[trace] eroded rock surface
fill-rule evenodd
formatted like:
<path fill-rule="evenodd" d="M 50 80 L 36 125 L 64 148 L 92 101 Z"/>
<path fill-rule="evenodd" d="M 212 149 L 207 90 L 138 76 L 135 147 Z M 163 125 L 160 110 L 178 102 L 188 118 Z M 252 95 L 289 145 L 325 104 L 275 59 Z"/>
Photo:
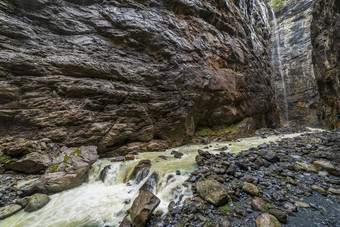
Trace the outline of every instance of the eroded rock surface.
<path fill-rule="evenodd" d="M 14 135 L 29 138 L 40 138 L 46 135 L 55 142 L 60 142 L 67 146 L 97 145 L 100 153 L 111 151 L 107 155 L 126 153 L 133 150 L 156 150 L 181 144 L 189 140 L 198 127 L 228 126 L 248 119 L 242 130 L 246 133 L 263 126 L 271 126 L 277 123 L 276 112 L 270 78 L 270 69 L 267 50 L 270 31 L 264 1 L 242 1 L 243 10 L 232 1 L 189 1 L 185 0 L 157 1 L 122 1 L 118 0 L 104 1 L 57 1 L 33 0 L 28 4 L 25 0 L 3 1 L 0 7 L 1 22 L 0 81 L 0 135 Z"/>

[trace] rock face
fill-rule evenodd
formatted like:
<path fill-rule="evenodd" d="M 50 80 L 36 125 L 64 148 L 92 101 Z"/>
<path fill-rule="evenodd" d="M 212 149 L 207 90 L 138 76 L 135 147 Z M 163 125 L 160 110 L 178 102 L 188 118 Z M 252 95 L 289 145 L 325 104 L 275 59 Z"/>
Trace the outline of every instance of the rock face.
<path fill-rule="evenodd" d="M 133 226 L 139 227 L 143 227 L 149 218 L 152 213 L 157 207 L 159 205 L 160 201 L 152 192 L 144 190 L 141 190 L 138 196 L 134 201 L 130 209 L 130 215 L 132 222 Z"/>
<path fill-rule="evenodd" d="M 225 204 L 228 200 L 228 192 L 226 187 L 222 184 L 215 180 L 208 180 L 204 181 L 201 181 L 196 184 L 196 187 L 197 191 L 202 198 L 216 206 L 220 206 Z"/>
<path fill-rule="evenodd" d="M 41 177 L 35 186 L 36 191 L 46 193 L 53 193 L 62 191 L 71 188 L 75 187 L 79 185 L 84 182 L 87 178 L 87 171 L 91 166 L 99 157 L 95 146 L 82 146 L 78 148 L 68 148 L 61 153 L 61 154 L 47 170 L 45 174 Z"/>
<path fill-rule="evenodd" d="M 284 78 L 288 105 L 288 119 L 296 124 L 316 125 L 319 121 L 319 95 L 312 60 L 311 26 L 312 16 L 313 0 L 291 0 L 282 8 L 274 11 L 277 19 L 277 23 L 279 39 L 280 57 L 282 65 L 282 70 Z M 272 62 L 273 60 L 273 73 L 275 89 L 279 107 L 281 113 L 281 118 L 284 118 L 285 107 L 284 100 L 284 85 L 280 73 L 279 59 L 275 35 L 272 35 L 273 49 Z"/>
<path fill-rule="evenodd" d="M 230 1 L 206 0 L 192 1 L 182 0 L 160 1 L 149 0 L 139 1 L 100 0 L 92 1 L 66 1 L 32 0 L 29 4 L 24 0 L 3 1 L 0 7 L 1 20 L 0 83 L 0 136 L 9 135 L 30 138 L 40 138 L 46 135 L 55 142 L 60 142 L 68 146 L 97 145 L 100 152 L 112 151 L 106 155 L 125 153 L 134 150 L 153 150 L 181 144 L 189 140 L 198 127 L 228 126 L 248 119 L 244 133 L 265 126 L 270 127 L 278 122 L 271 83 L 267 49 L 270 33 L 264 1 Z"/>
<path fill-rule="evenodd" d="M 322 119 L 324 122 L 325 126 L 331 129 L 340 127 L 340 119 L 336 120 L 336 115 L 340 115 L 340 46 L 340 5 L 339 1 L 329 0 L 316 0 L 313 11 L 313 18 L 311 30 L 312 31 L 313 61 L 315 73 L 321 98 Z"/>

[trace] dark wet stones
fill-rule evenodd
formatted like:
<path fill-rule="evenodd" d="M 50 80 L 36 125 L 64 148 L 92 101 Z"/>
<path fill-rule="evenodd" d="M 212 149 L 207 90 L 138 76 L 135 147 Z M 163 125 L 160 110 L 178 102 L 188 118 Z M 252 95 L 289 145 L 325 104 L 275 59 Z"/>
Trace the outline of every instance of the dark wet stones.
<path fill-rule="evenodd" d="M 286 224 L 287 222 L 287 214 L 283 211 L 279 209 L 273 208 L 274 209 L 270 209 L 269 208 L 268 213 L 274 216 L 282 223 Z"/>
<path fill-rule="evenodd" d="M 279 160 L 279 159 L 276 153 L 270 150 L 260 150 L 259 153 L 260 156 L 265 159 L 271 162 L 275 162 Z"/>
<path fill-rule="evenodd" d="M 320 194 L 326 196 L 327 196 L 327 191 L 321 187 L 317 185 L 312 185 L 311 189 L 314 191 L 315 191 Z"/>
<path fill-rule="evenodd" d="M 134 168 L 132 173 L 130 179 L 135 179 L 136 183 L 137 183 L 141 182 L 144 178 L 148 176 L 151 166 L 151 161 L 149 160 L 141 160 Z"/>
<path fill-rule="evenodd" d="M 258 197 L 254 197 L 251 201 L 251 205 L 254 210 L 257 211 L 265 212 L 268 208 L 266 203 L 263 199 Z"/>
<path fill-rule="evenodd" d="M 146 190 L 154 193 L 156 189 L 158 180 L 158 176 L 157 172 L 153 172 L 143 185 L 140 189 L 141 190 Z"/>

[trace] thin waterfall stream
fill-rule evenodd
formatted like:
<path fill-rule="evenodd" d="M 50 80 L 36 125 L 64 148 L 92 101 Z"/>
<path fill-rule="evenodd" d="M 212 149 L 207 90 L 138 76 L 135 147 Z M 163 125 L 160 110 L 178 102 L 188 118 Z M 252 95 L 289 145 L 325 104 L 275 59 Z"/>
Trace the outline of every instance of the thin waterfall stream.
<path fill-rule="evenodd" d="M 292 133 L 294 134 L 268 136 L 267 138 L 255 137 L 246 138 L 233 142 L 216 142 L 205 145 L 188 145 L 166 150 L 162 152 L 147 152 L 137 154 L 135 160 L 122 162 L 111 162 L 111 159 L 101 159 L 94 163 L 89 172 L 89 180 L 78 187 L 55 194 L 50 196 L 51 200 L 46 206 L 36 212 L 30 213 L 22 211 L 4 220 L 0 221 L 0 226 L 13 227 L 25 227 L 23 226 L 38 227 L 93 226 L 118 226 L 126 214 L 128 210 L 139 193 L 139 189 L 154 171 L 158 174 L 158 182 L 155 182 L 153 193 L 162 201 L 155 211 L 161 210 L 166 214 L 168 205 L 172 201 L 179 205 L 188 197 L 192 196 L 191 188 L 190 184 L 183 184 L 189 177 L 191 172 L 197 168 L 195 161 L 198 148 L 213 154 L 221 153 L 221 148 L 226 149 L 228 146 L 227 152 L 236 153 L 264 143 L 274 142 L 284 138 L 293 138 L 301 135 L 303 133 Z M 138 183 L 134 180 L 129 178 L 134 168 L 140 161 L 146 159 L 151 160 L 152 165 L 148 176 L 142 181 Z M 111 167 L 103 183 L 100 179 L 100 173 L 109 164 Z M 170 153 L 175 150 L 184 154 L 181 159 L 174 158 Z"/>
<path fill-rule="evenodd" d="M 273 18 L 273 24 L 275 36 L 275 46 L 272 48 L 276 50 L 278 65 L 279 63 L 279 71 L 281 78 L 283 90 L 283 94 L 284 98 L 283 100 L 284 106 L 284 111 L 285 119 L 288 123 L 289 119 L 288 103 L 287 98 L 287 92 L 284 75 L 283 70 L 282 62 L 281 57 L 280 43 L 279 30 L 278 30 L 276 18 L 275 13 L 273 9 L 271 9 L 272 14 Z M 273 66 L 276 60 L 275 57 L 275 53 L 276 52 L 272 51 L 272 64 Z"/>

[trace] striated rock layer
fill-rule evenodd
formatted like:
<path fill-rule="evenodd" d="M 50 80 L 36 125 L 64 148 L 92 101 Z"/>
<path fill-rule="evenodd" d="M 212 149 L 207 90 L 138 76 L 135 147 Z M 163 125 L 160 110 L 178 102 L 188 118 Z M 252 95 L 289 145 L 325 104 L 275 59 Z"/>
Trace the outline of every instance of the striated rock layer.
<path fill-rule="evenodd" d="M 316 0 L 315 5 L 313 10 L 312 33 L 313 57 L 313 62 L 318 85 L 319 92 L 321 97 L 322 120 L 324 121 L 326 127 L 331 128 L 329 129 L 340 127 L 340 119 L 336 120 L 336 115 L 340 116 L 340 38 L 340 2 L 336 0 Z"/>
<path fill-rule="evenodd" d="M 281 59 L 282 69 L 285 84 L 288 108 L 288 115 L 289 121 L 297 124 L 314 126 L 319 123 L 320 114 L 319 107 L 319 95 L 312 60 L 311 26 L 312 18 L 312 12 L 314 0 L 290 0 L 284 7 L 274 11 L 277 18 L 278 35 L 279 37 L 280 59 L 278 54 L 275 36 L 272 36 L 273 48 L 273 76 L 275 89 L 279 107 L 282 111 L 282 117 L 285 110 L 283 82 L 280 73 L 279 64 L 278 60 Z"/>
<path fill-rule="evenodd" d="M 270 67 L 267 50 L 270 34 L 266 8 L 261 0 L 220 1 L 154 0 L 30 0 L 7 0 L 0 3 L 0 137 L 8 135 L 33 139 L 48 137 L 55 142 L 60 142 L 68 146 L 97 145 L 100 152 L 107 155 L 117 154 L 136 149 L 153 150 L 181 144 L 189 140 L 199 127 L 225 127 L 247 119 L 244 133 L 250 132 L 257 128 L 276 125 L 277 120 L 273 89 L 270 80 Z"/>

